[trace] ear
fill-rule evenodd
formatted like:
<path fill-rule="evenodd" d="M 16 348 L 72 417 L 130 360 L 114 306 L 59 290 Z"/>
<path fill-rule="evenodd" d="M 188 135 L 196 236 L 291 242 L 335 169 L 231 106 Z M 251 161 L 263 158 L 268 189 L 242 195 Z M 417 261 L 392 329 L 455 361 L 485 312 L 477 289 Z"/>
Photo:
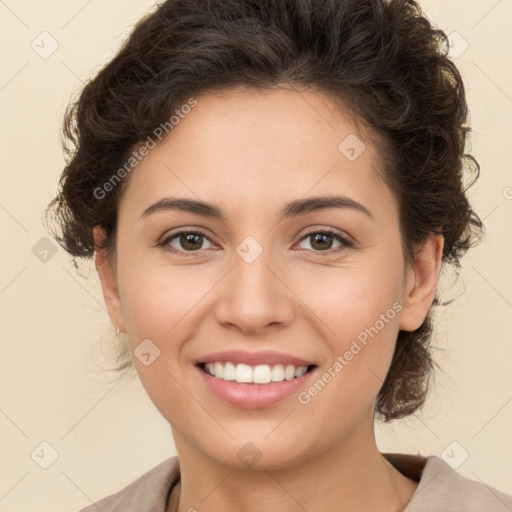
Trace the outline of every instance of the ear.
<path fill-rule="evenodd" d="M 416 253 L 414 263 L 407 265 L 406 271 L 405 290 L 400 317 L 399 328 L 406 331 L 413 331 L 420 327 L 428 313 L 435 296 L 442 259 L 444 240 L 442 235 L 432 233 Z"/>
<path fill-rule="evenodd" d="M 105 249 L 99 247 L 100 242 L 104 239 L 105 235 L 103 229 L 99 226 L 93 227 L 93 233 L 95 249 L 94 255 L 95 261 L 95 266 L 99 276 L 102 288 L 105 303 L 110 319 L 114 326 L 120 329 L 120 331 L 125 332 L 124 324 L 124 319 L 122 311 L 120 298 L 118 290 L 116 273 L 106 253 Z"/>

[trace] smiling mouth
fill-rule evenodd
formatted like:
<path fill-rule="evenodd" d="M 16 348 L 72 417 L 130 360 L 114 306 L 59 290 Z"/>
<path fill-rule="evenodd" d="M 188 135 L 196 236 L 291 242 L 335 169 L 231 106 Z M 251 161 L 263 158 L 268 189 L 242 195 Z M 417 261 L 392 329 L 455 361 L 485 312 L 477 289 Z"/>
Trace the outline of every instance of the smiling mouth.
<path fill-rule="evenodd" d="M 308 373 L 314 369 L 317 365 L 304 365 L 300 366 L 276 364 L 268 365 L 264 364 L 258 365 L 237 364 L 227 361 L 228 362 L 200 363 L 197 366 L 205 373 L 217 379 L 239 383 L 254 384 L 267 384 L 292 380 L 297 379 Z"/>

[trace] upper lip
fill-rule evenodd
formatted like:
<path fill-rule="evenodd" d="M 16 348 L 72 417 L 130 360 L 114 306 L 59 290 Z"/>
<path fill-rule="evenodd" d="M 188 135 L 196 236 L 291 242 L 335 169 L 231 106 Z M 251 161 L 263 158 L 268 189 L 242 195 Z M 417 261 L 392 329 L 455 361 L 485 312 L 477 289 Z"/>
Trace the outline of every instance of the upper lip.
<path fill-rule="evenodd" d="M 255 352 L 251 352 L 240 350 L 230 350 L 209 354 L 197 359 L 195 362 L 196 365 L 205 363 L 222 362 L 231 362 L 235 364 L 247 364 L 252 366 L 256 365 L 273 364 L 277 364 L 299 366 L 306 366 L 313 365 L 312 361 L 307 361 L 301 358 L 287 354 L 268 350 Z"/>

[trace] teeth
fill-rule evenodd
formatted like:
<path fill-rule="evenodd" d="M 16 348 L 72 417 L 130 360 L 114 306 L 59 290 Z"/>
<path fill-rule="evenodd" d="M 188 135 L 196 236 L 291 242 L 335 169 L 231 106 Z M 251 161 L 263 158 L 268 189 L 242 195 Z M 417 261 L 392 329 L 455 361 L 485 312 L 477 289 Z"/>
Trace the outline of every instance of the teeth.
<path fill-rule="evenodd" d="M 284 369 L 283 365 L 278 364 L 273 367 L 272 370 L 271 374 L 271 378 L 273 382 L 279 382 L 283 380 L 284 380 Z"/>
<path fill-rule="evenodd" d="M 280 382 L 284 380 L 290 380 L 303 376 L 307 371 L 307 366 L 296 366 L 290 365 L 284 366 L 278 363 L 272 367 L 268 365 L 258 365 L 253 367 L 246 364 L 235 364 L 231 362 L 217 362 L 213 363 L 206 363 L 205 367 L 205 371 L 214 377 L 229 381 L 235 381 L 241 383 L 246 383 L 265 384 L 273 382 Z"/>
<path fill-rule="evenodd" d="M 257 365 L 253 370 L 253 383 L 263 384 L 268 383 L 272 381 L 272 372 L 270 366 L 266 365 Z"/>
<path fill-rule="evenodd" d="M 229 381 L 235 380 L 236 376 L 236 368 L 234 364 L 230 362 L 227 362 L 222 370 L 222 365 L 219 364 L 220 368 L 218 372 L 219 376 L 222 371 L 223 379 Z"/>
<path fill-rule="evenodd" d="M 251 366 L 243 364 L 237 364 L 235 371 L 235 380 L 240 383 L 251 383 L 253 380 L 253 371 Z M 220 363 L 216 363 L 216 371 L 215 375 L 220 377 L 221 375 L 223 376 L 222 366 Z"/>
<path fill-rule="evenodd" d="M 291 365 L 287 365 L 284 371 L 284 379 L 287 380 L 291 380 L 294 378 L 295 372 L 295 367 Z"/>
<path fill-rule="evenodd" d="M 306 373 L 307 371 L 307 367 L 305 366 L 300 366 L 295 369 L 294 376 L 296 377 L 300 377 Z"/>

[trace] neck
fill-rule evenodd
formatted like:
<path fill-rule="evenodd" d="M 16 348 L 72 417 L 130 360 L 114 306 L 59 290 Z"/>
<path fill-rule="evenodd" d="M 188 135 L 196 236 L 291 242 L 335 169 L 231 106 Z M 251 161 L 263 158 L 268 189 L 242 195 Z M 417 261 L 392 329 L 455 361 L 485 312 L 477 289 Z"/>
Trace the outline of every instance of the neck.
<path fill-rule="evenodd" d="M 173 491 L 167 512 L 214 511 L 233 512 L 241 510 L 248 512 L 295 512 L 299 510 L 336 510 L 340 512 L 401 512 L 410 500 L 418 484 L 402 475 L 382 455 L 377 449 L 372 422 L 370 432 L 364 433 L 362 425 L 357 427 L 346 440 L 336 446 L 330 446 L 311 457 L 305 457 L 287 467 L 278 469 L 266 468 L 262 470 L 227 466 L 213 459 L 195 448 L 180 433 L 173 431 L 180 462 L 180 481 Z"/>

